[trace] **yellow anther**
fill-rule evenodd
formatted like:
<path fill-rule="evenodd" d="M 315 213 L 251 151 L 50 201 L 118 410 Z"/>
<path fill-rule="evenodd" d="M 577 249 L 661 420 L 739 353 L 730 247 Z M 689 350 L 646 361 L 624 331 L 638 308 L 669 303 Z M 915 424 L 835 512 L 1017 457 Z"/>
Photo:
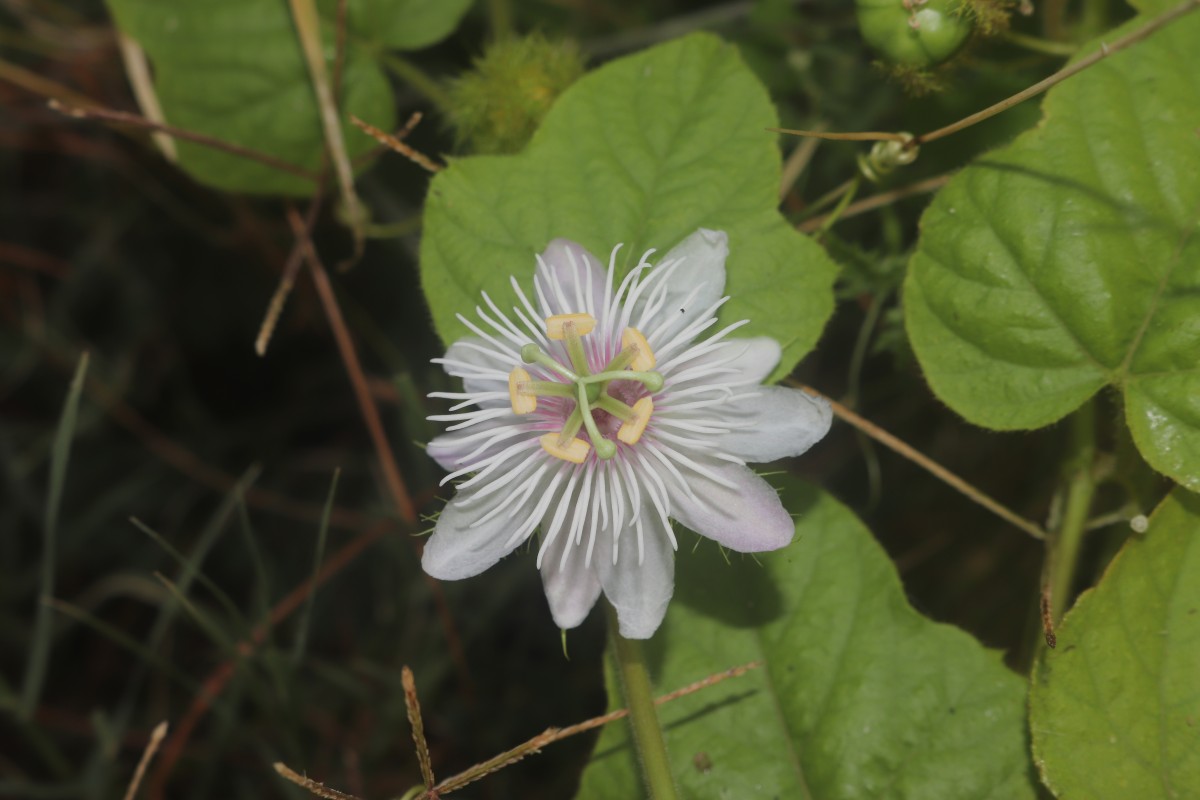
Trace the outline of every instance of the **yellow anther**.
<path fill-rule="evenodd" d="M 585 313 L 574 313 L 572 314 L 563 314 L 550 316 L 545 320 L 547 336 L 553 340 L 562 340 L 567 338 L 567 325 L 572 326 L 575 333 L 581 336 L 589 333 L 595 328 L 596 320 L 592 315 Z"/>
<path fill-rule="evenodd" d="M 647 426 L 653 411 L 653 403 L 651 398 L 647 396 L 640 399 L 632 407 L 633 415 L 619 427 L 616 437 L 622 442 L 632 445 L 639 441 Z"/>
<path fill-rule="evenodd" d="M 559 433 L 551 432 L 540 437 L 540 443 L 543 450 L 550 455 L 569 462 L 579 464 L 583 463 L 591 449 L 589 443 L 579 438 L 574 438 L 565 446 L 559 446 Z"/>
<path fill-rule="evenodd" d="M 514 413 L 520 415 L 531 413 L 537 408 L 537 396 L 527 393 L 522 390 L 531 380 L 529 373 L 518 366 L 511 371 L 508 380 L 508 386 L 511 406 Z"/>
<path fill-rule="evenodd" d="M 641 332 L 632 327 L 626 327 L 622 334 L 622 349 L 633 347 L 637 351 L 628 368 L 634 371 L 643 372 L 652 370 L 656 364 L 656 358 L 648 342 Z"/>

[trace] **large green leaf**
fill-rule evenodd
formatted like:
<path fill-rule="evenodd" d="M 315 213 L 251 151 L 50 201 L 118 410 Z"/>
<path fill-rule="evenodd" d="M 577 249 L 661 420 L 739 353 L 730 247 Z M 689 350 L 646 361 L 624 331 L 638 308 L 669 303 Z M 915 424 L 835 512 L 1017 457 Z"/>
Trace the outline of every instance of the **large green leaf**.
<path fill-rule="evenodd" d="M 817 245 L 794 231 L 776 211 L 781 162 L 774 138 L 763 129 L 778 124 L 768 95 L 731 46 L 710 35 L 696 34 L 608 64 L 581 79 L 561 96 L 524 152 L 514 156 L 473 157 L 456 161 L 433 180 L 427 202 L 421 253 L 422 281 L 438 333 L 449 342 L 466 332 L 454 315 L 476 306 L 481 289 L 496 297 L 509 297 L 508 275 L 530 282 L 536 255 L 556 236 L 578 241 L 606 262 L 613 245 L 626 243 L 619 263 L 622 273 L 650 246 L 665 251 L 700 226 L 724 230 L 730 237 L 727 292 L 734 298 L 722 311 L 723 320 L 751 319 L 744 335 L 771 335 L 785 346 L 780 372 L 788 370 L 812 347 L 832 309 L 831 284 L 836 268 Z"/>
<path fill-rule="evenodd" d="M 847 508 L 815 489 L 791 479 L 783 485 L 783 501 L 798 516 L 796 541 L 783 551 L 726 563 L 714 547 L 680 547 L 676 596 L 662 628 L 650 644 L 657 690 L 665 692 L 735 665 L 761 659 L 763 667 L 659 708 L 673 765 L 684 798 L 920 798 L 1004 798 L 1010 800 L 1035 797 L 1024 723 L 1024 682 L 965 632 L 926 620 L 909 606 L 893 566 L 871 535 Z M 584 776 L 578 798 L 624 800 L 640 796 L 638 773 L 623 722 L 606 727 Z"/>
<path fill-rule="evenodd" d="M 1119 553 L 1096 588 L 1083 595 L 1059 628 L 1057 649 L 1043 653 L 1034 673 L 1030 709 L 1035 759 L 1048 786 L 1061 798 L 1164 800 L 1196 796 L 1200 789 L 1200 498 L 1177 488 L 1154 513 L 1147 533 L 1132 538 Z"/>
<path fill-rule="evenodd" d="M 1037 428 L 1061 419 L 1106 385 L 1124 393 L 1126 419 L 1139 449 L 1153 467 L 1193 489 L 1200 489 L 1200 234 L 1200 137 L 1200 14 L 1193 14 L 1053 89 L 1046 98 L 1043 126 L 969 166 L 941 192 L 923 218 L 921 238 L 905 283 L 906 324 L 915 350 L 935 394 L 970 421 L 995 429 Z"/>
<path fill-rule="evenodd" d="M 154 69 L 155 87 L 168 123 L 266 153 L 314 172 L 320 167 L 324 140 L 311 79 L 301 51 L 286 0 L 107 0 L 118 26 L 144 48 Z M 427 45 L 451 32 L 469 5 L 469 0 L 349 0 L 348 41 L 341 97 L 346 146 L 352 159 L 372 149 L 376 142 L 347 124 L 351 113 L 386 129 L 394 124 L 395 113 L 388 82 L 374 59 L 384 48 L 409 48 Z M 306 195 L 315 189 L 312 181 L 218 150 L 183 141 L 178 143 L 180 166 L 207 185 L 233 191 Z M 333 4 L 321 3 L 328 18 L 323 26 L 331 70 L 333 54 Z"/>

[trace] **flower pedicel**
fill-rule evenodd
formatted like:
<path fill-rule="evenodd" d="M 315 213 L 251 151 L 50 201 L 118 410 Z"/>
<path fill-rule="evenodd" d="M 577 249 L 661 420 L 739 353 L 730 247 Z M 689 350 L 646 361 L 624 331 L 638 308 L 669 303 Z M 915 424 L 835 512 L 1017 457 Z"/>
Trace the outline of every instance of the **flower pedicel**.
<path fill-rule="evenodd" d="M 464 382 L 464 392 L 430 395 L 460 401 L 447 413 L 429 419 L 453 424 L 427 450 L 461 484 L 437 521 L 421 561 L 426 572 L 442 580 L 464 579 L 484 571 L 540 530 L 537 560 L 554 621 L 563 629 L 580 625 L 602 591 L 617 610 L 620 633 L 627 638 L 649 638 L 661 623 L 673 590 L 674 551 L 679 547 L 670 519 L 740 553 L 774 550 L 790 543 L 795 526 L 772 488 L 744 464 L 800 454 L 825 435 L 832 419 L 828 403 L 795 389 L 760 385 L 780 360 L 781 348 L 772 338 L 727 338 L 747 321 L 734 323 L 705 338 L 724 302 L 726 234 L 700 228 L 651 268 L 648 251 L 618 286 L 614 278 L 615 247 L 607 270 L 577 243 L 555 239 L 537 259 L 532 299 L 511 279 L 517 303 L 508 315 L 484 292 L 477 323 L 458 317 L 475 335 L 455 342 L 437 363 Z"/>

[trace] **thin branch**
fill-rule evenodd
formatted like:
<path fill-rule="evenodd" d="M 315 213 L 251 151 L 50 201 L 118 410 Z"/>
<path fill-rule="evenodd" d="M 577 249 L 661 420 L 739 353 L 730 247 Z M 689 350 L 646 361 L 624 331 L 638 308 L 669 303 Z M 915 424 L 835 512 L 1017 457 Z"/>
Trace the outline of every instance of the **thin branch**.
<path fill-rule="evenodd" d="M 416 692 L 415 681 L 412 670 L 405 664 L 402 668 L 401 676 L 405 699 L 407 714 L 411 728 L 423 782 L 427 790 L 433 787 L 436 783 L 432 769 L 429 749 L 425 736 L 419 700 Z"/>
<path fill-rule="evenodd" d="M 817 130 L 787 129 L 779 128 L 765 128 L 770 132 L 779 133 L 818 139 L 841 141 L 896 141 L 902 143 L 907 142 L 910 137 L 902 133 L 874 131 L 862 132 L 828 132 Z"/>
<path fill-rule="evenodd" d="M 920 181 L 911 185 L 876 194 L 853 203 L 846 207 L 839 217 L 838 221 L 859 215 L 888 205 L 899 200 L 916 195 L 934 192 L 946 184 L 952 176 L 948 173 Z M 803 221 L 796 226 L 797 230 L 806 233 L 811 233 L 821 229 L 832 215 L 826 214 Z"/>
<path fill-rule="evenodd" d="M 528 756 L 536 753 L 547 745 L 575 735 L 589 731 L 628 716 L 629 709 L 621 709 L 560 729 L 551 728 L 519 745 L 493 758 L 472 767 L 462 773 L 446 779 L 427 793 L 426 798 L 449 793 Z M 659 706 L 732 678 L 738 677 L 761 666 L 763 662 L 755 661 L 714 674 L 655 699 L 654 705 Z"/>
<path fill-rule="evenodd" d="M 294 208 L 288 208 L 288 218 L 296 237 L 302 244 L 321 303 L 324 309 L 354 391 L 388 489 L 400 519 L 409 526 L 415 526 L 417 522 L 416 510 L 402 478 L 355 348 L 327 274 L 306 233 L 303 222 Z"/>
<path fill-rule="evenodd" d="M 789 155 L 783 166 L 779 198 L 781 202 L 785 199 L 798 179 L 809 164 L 821 141 L 818 137 L 810 137 L 804 139 Z M 816 129 L 823 132 L 824 127 Z"/>
<path fill-rule="evenodd" d="M 88 97 L 72 89 L 10 62 L 0 60 L 0 80 L 4 80 L 34 94 L 82 108 L 95 109 L 101 108 L 100 104 Z"/>
<path fill-rule="evenodd" d="M 389 134 L 352 115 L 350 118 L 352 123 L 387 147 L 400 154 L 432 173 L 442 171 L 443 167 L 401 141 L 398 137 Z M 414 114 L 415 122 L 412 117 L 402 131 L 400 135 L 407 135 L 420 119 L 420 115 Z"/>
<path fill-rule="evenodd" d="M 277 762 L 272 765 L 279 775 L 292 783 L 305 789 L 314 795 L 329 800 L 361 800 L 355 796 L 343 793 L 327 787 L 323 784 L 298 774 L 281 762 Z"/>
<path fill-rule="evenodd" d="M 1034 522 L 1025 519 L 985 494 L 893 435 L 860 416 L 843 405 L 808 386 L 789 379 L 787 383 L 829 401 L 833 414 L 900 455 L 916 464 L 970 499 L 1036 539 L 1044 539 L 1046 535 L 1044 530 Z"/>
<path fill-rule="evenodd" d="M 323 188 L 320 184 L 307 210 L 304 222 L 305 235 L 303 239 L 296 239 L 283 268 L 278 285 L 270 300 L 254 344 L 255 353 L 261 357 L 264 356 L 286 302 L 293 288 L 301 266 L 304 262 L 304 242 L 309 240 L 320 210 Z"/>
<path fill-rule="evenodd" d="M 317 181 L 317 175 L 310 170 L 282 160 L 270 155 L 204 134 L 191 131 L 168 124 L 156 122 L 136 114 L 100 108 L 87 108 L 77 105 L 70 105 L 52 98 L 48 103 L 50 108 L 73 118 L 98 120 L 137 127 L 153 131 L 160 131 L 174 137 L 190 141 L 234 155 L 252 160 L 310 181 Z"/>

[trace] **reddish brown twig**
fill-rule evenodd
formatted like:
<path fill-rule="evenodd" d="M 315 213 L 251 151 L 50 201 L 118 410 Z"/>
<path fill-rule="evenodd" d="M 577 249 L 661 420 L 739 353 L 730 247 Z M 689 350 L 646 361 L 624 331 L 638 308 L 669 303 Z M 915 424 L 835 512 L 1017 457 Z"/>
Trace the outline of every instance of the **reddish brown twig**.
<path fill-rule="evenodd" d="M 303 221 L 294 208 L 288 208 L 288 219 L 308 262 L 316 289 L 356 397 L 390 495 L 400 519 L 410 526 L 415 526 L 417 519 L 415 509 L 401 475 L 354 345 L 329 278 L 307 235 Z"/>
<path fill-rule="evenodd" d="M 350 118 L 351 122 L 385 146 L 406 157 L 433 174 L 440 171 L 444 168 L 423 154 L 401 141 L 398 136 L 394 136 L 352 115 Z M 402 132 L 402 135 L 410 131 L 421 118 L 415 114 Z"/>
<path fill-rule="evenodd" d="M 153 121 L 136 114 L 100 108 L 87 108 L 75 105 L 69 105 L 53 98 L 48 103 L 50 108 L 71 117 L 85 119 L 94 119 L 118 124 L 122 124 L 165 133 L 171 136 L 190 141 L 252 160 L 311 181 L 317 181 L 317 175 L 309 170 L 265 153 L 204 134 Z"/>
<path fill-rule="evenodd" d="M 301 243 L 310 268 L 320 301 L 325 312 L 357 400 L 390 495 L 400 519 L 410 526 L 415 526 L 417 522 L 415 507 L 402 478 L 369 385 L 328 275 L 303 227 L 303 222 L 294 208 L 289 208 L 288 218 L 294 233 Z M 433 597 L 451 654 L 465 689 L 470 693 L 472 684 L 466 664 L 466 658 L 440 584 L 427 574 L 421 573 Z"/>

